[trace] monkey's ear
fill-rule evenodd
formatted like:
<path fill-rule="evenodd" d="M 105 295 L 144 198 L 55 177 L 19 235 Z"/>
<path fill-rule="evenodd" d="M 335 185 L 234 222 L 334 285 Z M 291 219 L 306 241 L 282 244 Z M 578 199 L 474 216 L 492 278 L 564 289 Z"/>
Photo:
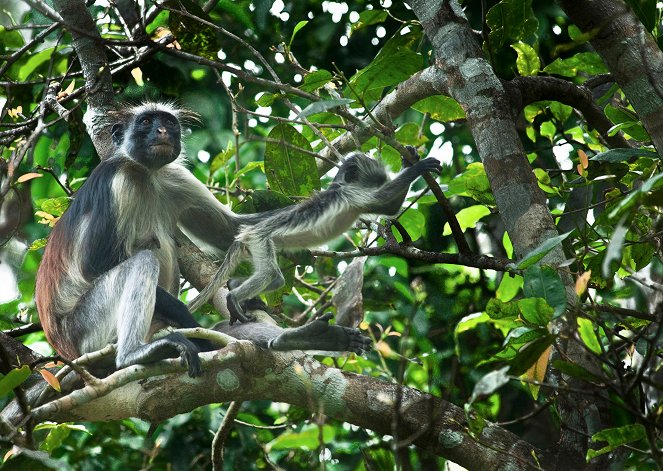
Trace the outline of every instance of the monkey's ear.
<path fill-rule="evenodd" d="M 112 126 L 111 133 L 112 141 L 114 145 L 120 146 L 123 140 L 124 127 L 121 123 L 117 123 Z"/>

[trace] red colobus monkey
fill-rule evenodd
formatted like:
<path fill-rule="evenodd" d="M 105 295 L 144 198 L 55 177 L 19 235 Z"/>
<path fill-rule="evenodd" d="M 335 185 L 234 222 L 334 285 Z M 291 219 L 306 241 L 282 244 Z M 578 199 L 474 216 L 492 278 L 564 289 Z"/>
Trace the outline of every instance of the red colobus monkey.
<path fill-rule="evenodd" d="M 85 353 L 97 350 L 112 342 L 117 342 L 116 368 L 179 356 L 191 377 L 201 374 L 199 351 L 214 349 L 209 341 L 196 339 L 189 340 L 177 332 L 156 340 L 150 340 L 155 331 L 168 325 L 185 328 L 199 326 L 185 305 L 178 300 L 179 275 L 174 234 L 179 226 L 196 238 L 225 251 L 233 240 L 240 226 L 254 224 L 267 215 L 238 215 L 225 208 L 181 163 L 181 121 L 191 118 L 192 114 L 167 104 L 147 103 L 113 114 L 112 138 L 117 150 L 94 169 L 52 231 L 37 277 L 36 300 L 41 322 L 48 341 L 64 358 L 73 359 Z M 329 325 L 325 322 L 315 330 L 328 334 L 327 350 L 361 351 L 368 344 L 358 331 Z M 260 333 L 260 340 L 279 349 L 301 348 L 302 341 L 292 341 L 293 330 Z M 243 329 L 235 329 L 238 337 L 251 338 L 249 324 Z"/>
<path fill-rule="evenodd" d="M 243 223 L 220 268 L 212 281 L 189 306 L 193 311 L 213 295 L 228 278 L 246 255 L 250 254 L 255 272 L 244 282 L 231 290 L 227 296 L 227 304 L 231 317 L 230 324 L 237 320 L 245 322 L 250 320 L 243 312 L 240 302 L 258 295 L 263 291 L 276 289 L 283 285 L 284 279 L 278 267 L 276 250 L 280 248 L 287 249 L 305 248 L 320 245 L 348 230 L 361 214 L 369 213 L 388 215 L 395 215 L 401 207 L 412 182 L 426 172 L 440 173 L 440 162 L 433 158 L 426 158 L 405 169 L 390 181 L 383 165 L 361 153 L 354 153 L 346 158 L 329 188 L 314 195 L 304 202 L 285 208 L 254 222 Z"/>

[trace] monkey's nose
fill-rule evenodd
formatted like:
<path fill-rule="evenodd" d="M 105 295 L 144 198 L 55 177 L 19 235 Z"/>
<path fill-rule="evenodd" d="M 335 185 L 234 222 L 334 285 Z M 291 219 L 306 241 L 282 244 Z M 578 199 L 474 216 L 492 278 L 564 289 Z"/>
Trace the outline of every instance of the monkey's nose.
<path fill-rule="evenodd" d="M 164 127 L 158 127 L 157 130 L 158 133 L 161 134 L 166 134 L 167 132 L 166 128 Z"/>

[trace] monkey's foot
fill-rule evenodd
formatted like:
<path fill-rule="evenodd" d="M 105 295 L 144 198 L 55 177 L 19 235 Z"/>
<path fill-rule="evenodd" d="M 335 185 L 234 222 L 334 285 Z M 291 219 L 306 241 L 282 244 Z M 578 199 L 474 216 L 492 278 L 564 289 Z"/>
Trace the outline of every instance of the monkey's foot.
<path fill-rule="evenodd" d="M 333 317 L 331 313 L 327 313 L 318 319 L 301 327 L 286 330 L 273 342 L 271 347 L 276 350 L 295 350 L 347 351 L 359 354 L 370 349 L 371 339 L 361 334 L 360 330 L 348 327 L 328 324 L 329 320 Z"/>
<path fill-rule="evenodd" d="M 226 298 L 227 309 L 230 314 L 230 325 L 234 325 L 233 324 L 238 321 L 243 322 L 251 322 L 255 321 L 255 317 L 245 314 L 244 311 L 237 300 L 231 291 Z"/>

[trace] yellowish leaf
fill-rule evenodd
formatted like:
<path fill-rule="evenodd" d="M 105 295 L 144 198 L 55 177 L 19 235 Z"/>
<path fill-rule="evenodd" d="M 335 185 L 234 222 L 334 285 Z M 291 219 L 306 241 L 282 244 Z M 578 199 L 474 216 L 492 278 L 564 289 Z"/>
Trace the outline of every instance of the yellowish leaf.
<path fill-rule="evenodd" d="M 3 463 L 16 454 L 16 447 L 12 447 L 4 456 L 3 459 Z"/>
<path fill-rule="evenodd" d="M 582 149 L 578 150 L 578 156 L 583 169 L 587 169 L 588 167 L 588 160 L 589 160 L 587 155 Z"/>
<path fill-rule="evenodd" d="M 580 296 L 586 291 L 591 275 L 591 269 L 590 271 L 585 272 L 577 278 L 575 285 L 575 291 L 578 296 Z"/>
<path fill-rule="evenodd" d="M 32 173 L 27 173 L 20 176 L 17 180 L 18 183 L 22 183 L 28 181 L 32 179 L 43 177 L 43 174 L 38 173 L 34 172 L 30 172 Z"/>
<path fill-rule="evenodd" d="M 39 371 L 42 376 L 47 383 L 55 390 L 59 393 L 61 391 L 61 387 L 59 381 L 50 371 L 43 369 L 39 370 Z"/>
<path fill-rule="evenodd" d="M 75 81 L 72 80 L 66 89 L 60 91 L 57 95 L 57 99 L 59 100 L 69 95 L 74 92 L 75 86 Z"/>
<path fill-rule="evenodd" d="M 551 344 L 543 353 L 539 358 L 527 371 L 523 376 L 525 378 L 530 381 L 542 382 L 544 379 L 552 348 Z M 528 387 L 534 399 L 537 400 L 540 387 L 539 385 L 528 383 Z"/>
<path fill-rule="evenodd" d="M 143 75 L 142 70 L 139 68 L 135 68 L 131 70 L 131 74 L 135 81 L 138 86 L 142 87 L 144 86 Z"/>
<path fill-rule="evenodd" d="M 376 345 L 376 349 L 380 354 L 382 356 L 389 359 L 395 359 L 399 357 L 391 348 L 387 343 L 383 341 L 379 341 Z"/>

